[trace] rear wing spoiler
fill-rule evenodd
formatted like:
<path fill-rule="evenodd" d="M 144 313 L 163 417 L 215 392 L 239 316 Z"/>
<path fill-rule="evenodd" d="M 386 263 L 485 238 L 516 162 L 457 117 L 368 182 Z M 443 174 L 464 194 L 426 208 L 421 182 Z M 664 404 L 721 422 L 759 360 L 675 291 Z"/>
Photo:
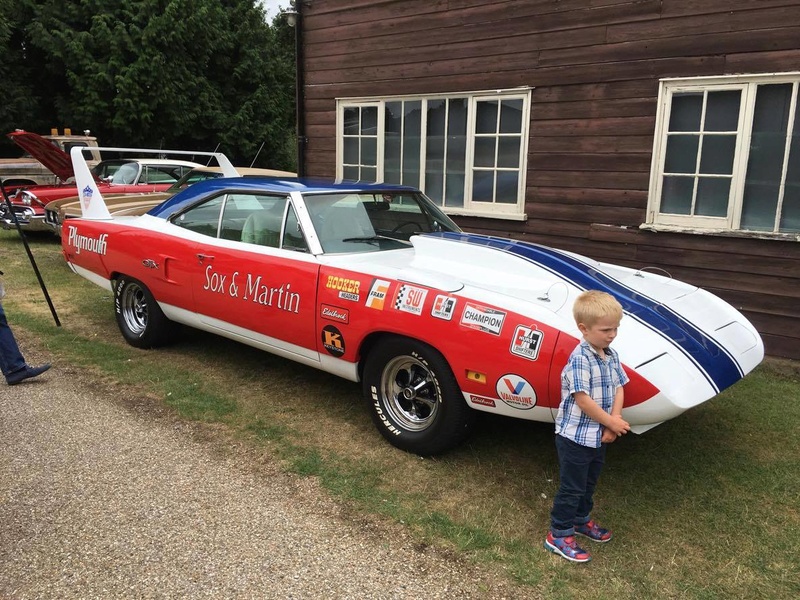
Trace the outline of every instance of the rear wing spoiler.
<path fill-rule="evenodd" d="M 102 196 L 91 173 L 83 153 L 90 150 L 98 150 L 139 154 L 178 154 L 196 156 L 209 156 L 216 159 L 222 171 L 224 177 L 240 177 L 240 174 L 224 154 L 216 152 L 187 151 L 156 149 L 122 148 L 114 147 L 95 147 L 75 146 L 70 151 L 70 155 L 73 166 L 83 219 L 108 220 L 112 219 Z"/>

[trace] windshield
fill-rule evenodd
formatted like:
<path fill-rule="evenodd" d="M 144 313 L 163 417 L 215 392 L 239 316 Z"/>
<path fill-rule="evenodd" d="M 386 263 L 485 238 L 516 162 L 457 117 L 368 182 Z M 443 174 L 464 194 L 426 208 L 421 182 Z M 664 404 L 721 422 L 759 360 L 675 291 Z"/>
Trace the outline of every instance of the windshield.
<path fill-rule="evenodd" d="M 408 247 L 410 238 L 413 234 L 446 231 L 460 231 L 457 225 L 420 193 L 403 191 L 361 192 L 309 195 L 304 197 L 311 219 L 325 253 L 356 252 L 367 252 Z"/>

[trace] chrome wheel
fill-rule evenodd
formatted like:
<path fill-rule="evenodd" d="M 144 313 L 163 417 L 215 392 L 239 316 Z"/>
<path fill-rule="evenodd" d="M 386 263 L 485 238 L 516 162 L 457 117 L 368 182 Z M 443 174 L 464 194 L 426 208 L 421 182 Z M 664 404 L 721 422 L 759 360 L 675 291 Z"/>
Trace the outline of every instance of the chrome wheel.
<path fill-rule="evenodd" d="M 120 315 L 130 333 L 136 336 L 140 336 L 146 331 L 149 320 L 149 313 L 147 300 L 144 290 L 138 285 L 129 281 L 120 294 L 119 305 Z"/>
<path fill-rule="evenodd" d="M 412 356 L 398 356 L 385 365 L 381 379 L 380 392 L 383 397 L 383 404 L 392 419 L 407 431 L 422 431 L 428 428 L 435 420 L 442 400 L 432 374 L 424 363 Z"/>

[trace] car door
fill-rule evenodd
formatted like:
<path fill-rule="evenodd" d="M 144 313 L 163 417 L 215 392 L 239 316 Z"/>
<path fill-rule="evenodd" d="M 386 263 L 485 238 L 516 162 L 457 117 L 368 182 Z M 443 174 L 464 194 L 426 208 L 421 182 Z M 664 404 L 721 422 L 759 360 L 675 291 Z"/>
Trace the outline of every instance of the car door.
<path fill-rule="evenodd" d="M 266 348 L 317 360 L 315 326 L 316 283 L 319 270 L 317 260 L 307 251 L 302 233 L 296 225 L 293 206 L 285 195 L 265 194 L 248 192 L 223 194 L 185 212 L 175 220 L 175 224 L 204 234 L 195 247 L 196 263 L 192 278 L 192 293 L 198 318 L 206 328 L 223 331 L 230 337 L 246 338 Z"/>

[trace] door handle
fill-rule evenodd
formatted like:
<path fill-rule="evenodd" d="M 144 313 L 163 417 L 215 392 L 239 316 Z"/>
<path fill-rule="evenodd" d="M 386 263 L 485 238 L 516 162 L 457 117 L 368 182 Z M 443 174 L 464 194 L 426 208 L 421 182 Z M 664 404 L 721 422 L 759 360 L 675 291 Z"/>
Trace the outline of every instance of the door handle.
<path fill-rule="evenodd" d="M 208 255 L 200 253 L 199 253 L 195 256 L 197 256 L 198 260 L 202 262 L 202 261 L 207 259 L 209 260 L 213 260 L 215 256 L 211 255 Z"/>

